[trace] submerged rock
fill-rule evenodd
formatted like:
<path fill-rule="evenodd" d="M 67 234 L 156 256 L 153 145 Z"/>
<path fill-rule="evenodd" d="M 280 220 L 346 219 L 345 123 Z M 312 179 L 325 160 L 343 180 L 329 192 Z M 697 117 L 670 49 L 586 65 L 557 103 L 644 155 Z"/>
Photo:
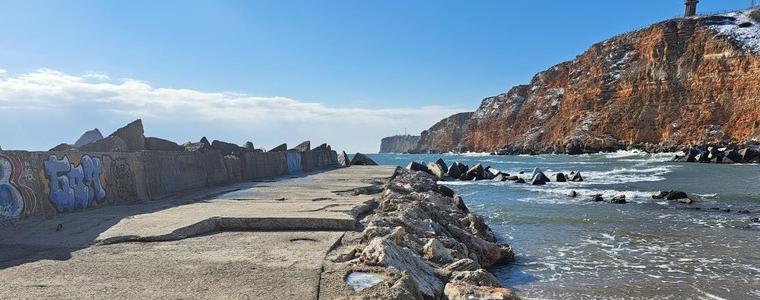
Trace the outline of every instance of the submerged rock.
<path fill-rule="evenodd" d="M 686 193 L 679 191 L 670 191 L 665 197 L 666 200 L 676 200 L 686 198 L 688 198 L 688 195 Z"/>
<path fill-rule="evenodd" d="M 614 204 L 623 204 L 627 203 L 625 195 L 617 195 L 610 199 L 608 202 Z"/>
<path fill-rule="evenodd" d="M 591 196 L 591 201 L 594 202 L 600 202 L 604 201 L 604 199 L 601 194 L 596 194 Z"/>

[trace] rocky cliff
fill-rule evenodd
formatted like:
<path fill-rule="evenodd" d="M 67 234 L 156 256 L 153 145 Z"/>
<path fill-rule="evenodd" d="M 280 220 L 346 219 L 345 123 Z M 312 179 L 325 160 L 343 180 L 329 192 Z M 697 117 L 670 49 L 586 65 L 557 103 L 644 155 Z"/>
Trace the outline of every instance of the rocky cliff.
<path fill-rule="evenodd" d="M 387 137 L 382 139 L 381 142 L 380 153 L 407 153 L 415 148 L 421 136 L 403 135 L 397 135 L 395 136 Z"/>
<path fill-rule="evenodd" d="M 644 29 L 617 36 L 593 46 L 573 60 L 559 64 L 535 75 L 529 84 L 514 87 L 506 93 L 484 99 L 479 108 L 466 119 L 450 117 L 441 121 L 423 134 L 416 150 L 423 152 L 458 151 L 499 151 L 503 153 L 539 153 L 552 152 L 579 153 L 621 149 L 633 146 L 653 151 L 672 150 L 691 144 L 726 144 L 760 137 L 760 8 L 713 16 L 682 18 L 660 22 Z"/>

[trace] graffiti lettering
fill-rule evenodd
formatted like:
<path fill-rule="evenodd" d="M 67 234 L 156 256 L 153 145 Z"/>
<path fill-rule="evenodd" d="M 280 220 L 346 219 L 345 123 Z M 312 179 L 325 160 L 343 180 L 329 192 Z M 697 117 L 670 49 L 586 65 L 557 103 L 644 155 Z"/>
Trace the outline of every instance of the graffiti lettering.
<path fill-rule="evenodd" d="M 23 214 L 28 214 L 34 209 L 35 197 L 31 189 L 21 183 L 20 178 L 23 172 L 20 166 L 20 162 L 17 158 L 0 154 L 0 217 L 17 217 Z"/>
<path fill-rule="evenodd" d="M 47 176 L 50 192 L 49 199 L 58 212 L 72 211 L 83 208 L 88 208 L 92 206 L 94 202 L 100 204 L 106 196 L 106 192 L 103 187 L 101 181 L 100 176 L 102 172 L 102 164 L 100 158 L 93 158 L 88 155 L 83 155 L 78 166 L 70 163 L 68 157 L 64 156 L 62 159 L 58 159 L 56 155 L 50 155 L 47 160 L 43 162 L 45 175 Z"/>

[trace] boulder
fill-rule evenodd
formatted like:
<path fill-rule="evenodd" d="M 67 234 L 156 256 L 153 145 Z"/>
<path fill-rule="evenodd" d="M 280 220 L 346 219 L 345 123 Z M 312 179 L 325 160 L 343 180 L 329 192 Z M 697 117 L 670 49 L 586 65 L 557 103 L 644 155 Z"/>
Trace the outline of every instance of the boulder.
<path fill-rule="evenodd" d="M 271 152 L 282 152 L 287 151 L 287 144 L 285 143 L 282 144 L 275 147 L 268 151 Z"/>
<path fill-rule="evenodd" d="M 442 169 L 441 166 L 436 163 L 428 163 L 427 165 L 428 173 L 434 176 L 438 180 L 443 180 L 446 174 Z"/>
<path fill-rule="evenodd" d="M 516 181 L 521 178 L 517 177 L 519 176 L 514 175 L 513 176 L 509 176 L 508 175 L 507 180 L 512 181 Z"/>
<path fill-rule="evenodd" d="M 337 156 L 338 164 L 340 167 L 346 167 L 350 166 L 350 161 L 345 151 L 340 151 L 342 152 Z"/>
<path fill-rule="evenodd" d="M 153 137 L 145 137 L 145 150 L 168 151 L 184 151 L 185 148 L 171 141 L 159 138 Z"/>
<path fill-rule="evenodd" d="M 462 211 L 466 213 L 469 213 L 469 210 L 462 198 L 459 196 L 454 196 L 452 200 L 453 205 L 455 206 Z"/>
<path fill-rule="evenodd" d="M 492 180 L 495 181 L 506 181 L 507 179 L 507 177 L 503 174 L 499 174 L 495 176 Z"/>
<path fill-rule="evenodd" d="M 361 153 L 356 153 L 351 161 L 351 165 L 377 165 L 377 163 L 373 160 L 367 156 Z"/>
<path fill-rule="evenodd" d="M 531 184 L 534 185 L 543 185 L 550 181 L 548 177 L 538 168 L 534 168 L 533 174 L 531 178 Z"/>
<path fill-rule="evenodd" d="M 443 159 L 441 158 L 439 158 L 439 159 L 435 161 L 435 165 L 436 164 L 440 167 L 444 174 L 448 173 L 449 169 L 447 165 Z"/>
<path fill-rule="evenodd" d="M 485 287 L 466 284 L 452 283 L 448 283 L 445 285 L 444 294 L 447 300 L 467 300 L 478 299 L 501 300 L 519 300 L 520 298 L 515 295 L 512 291 L 502 287 Z"/>
<path fill-rule="evenodd" d="M 436 185 L 434 188 L 435 191 L 447 197 L 454 197 L 455 193 L 452 189 L 444 185 Z"/>
<path fill-rule="evenodd" d="M 331 150 L 331 148 L 327 143 L 323 143 L 317 147 L 312 149 L 314 151 L 327 151 Z"/>
<path fill-rule="evenodd" d="M 409 170 L 415 171 L 428 172 L 428 169 L 426 165 L 413 161 L 409 163 L 406 168 Z"/>
<path fill-rule="evenodd" d="M 561 172 L 559 173 L 555 173 L 557 174 L 552 175 L 552 181 L 557 182 L 566 182 L 567 180 L 567 179 L 563 172 L 562 174 Z"/>
<path fill-rule="evenodd" d="M 723 159 L 723 163 L 733 163 L 742 162 L 743 159 L 742 156 L 737 150 L 731 149 L 732 150 L 727 150 Z"/>
<path fill-rule="evenodd" d="M 665 197 L 671 192 L 669 191 L 660 191 L 659 193 L 655 194 L 652 195 L 652 198 L 655 199 L 665 199 Z"/>
<path fill-rule="evenodd" d="M 145 150 L 145 143 L 144 130 L 142 122 L 139 118 L 123 127 L 118 129 L 113 133 L 109 136 L 120 138 L 123 142 L 124 141 L 127 147 L 126 151 L 140 151 Z"/>
<path fill-rule="evenodd" d="M 580 172 L 579 171 L 577 172 L 571 173 L 569 181 L 576 182 L 583 182 L 584 180 Z"/>
<path fill-rule="evenodd" d="M 759 151 L 755 148 L 751 147 L 747 147 L 740 150 L 738 152 L 742 159 L 742 162 L 750 162 L 755 158 L 759 156 L 760 156 L 760 151 Z"/>
<path fill-rule="evenodd" d="M 688 195 L 685 193 L 681 191 L 670 191 L 665 197 L 665 199 L 670 201 L 675 200 L 681 199 L 688 198 Z"/>
<path fill-rule="evenodd" d="M 185 151 L 205 151 L 210 149 L 210 145 L 207 144 L 202 142 L 192 143 L 194 142 L 188 142 L 182 145 Z"/>
<path fill-rule="evenodd" d="M 86 131 L 78 138 L 74 144 L 75 147 L 78 148 L 87 144 L 101 140 L 104 138 L 102 134 L 99 130 L 99 129 L 96 128 L 91 130 Z"/>
<path fill-rule="evenodd" d="M 443 284 L 437 276 L 433 268 L 414 253 L 408 249 L 399 246 L 390 240 L 381 238 L 373 238 L 363 250 L 360 257 L 360 261 L 365 264 L 371 266 L 378 266 L 391 267 L 403 272 L 407 272 L 418 288 L 421 294 L 427 298 L 434 299 L 439 297 L 443 289 Z"/>
<path fill-rule="evenodd" d="M 511 263 L 515 261 L 515 255 L 513 249 L 510 245 L 506 244 L 500 244 L 498 245 L 501 251 L 500 259 L 495 262 L 494 265 L 505 265 Z"/>
<path fill-rule="evenodd" d="M 250 141 L 246 141 L 243 146 L 243 148 L 247 151 L 254 151 L 255 149 L 254 144 Z"/>
<path fill-rule="evenodd" d="M 479 269 L 474 271 L 457 271 L 453 272 L 449 281 L 450 283 L 465 284 L 473 285 L 478 286 L 501 287 L 501 285 L 496 277 L 490 273 L 482 269 Z"/>
<path fill-rule="evenodd" d="M 475 179 L 478 180 L 483 179 L 483 174 L 484 170 L 481 164 L 476 164 L 476 165 L 468 169 L 460 178 L 460 179 L 465 180 L 471 180 Z"/>
<path fill-rule="evenodd" d="M 212 147 L 211 146 L 211 144 L 208 139 L 205 136 L 200 139 L 199 143 L 205 144 L 207 147 L 208 148 Z"/>
<path fill-rule="evenodd" d="M 680 198 L 676 200 L 679 202 L 685 204 L 692 204 L 693 202 L 693 200 L 689 198 Z"/>
<path fill-rule="evenodd" d="M 305 141 L 296 146 L 289 150 L 292 150 L 290 151 L 306 152 L 311 150 L 310 143 L 310 141 Z"/>
<path fill-rule="evenodd" d="M 445 247 L 439 240 L 435 238 L 431 238 L 423 247 L 423 257 L 431 261 L 447 263 L 454 261 L 450 250 Z"/>
<path fill-rule="evenodd" d="M 604 201 L 604 199 L 601 194 L 596 194 L 591 196 L 591 201 L 594 202 L 600 202 Z"/>
<path fill-rule="evenodd" d="M 452 273 L 458 271 L 473 271 L 477 270 L 481 268 L 479 264 L 473 260 L 468 258 L 464 258 L 454 262 L 448 265 L 444 268 L 447 272 L 451 272 Z"/>
<path fill-rule="evenodd" d="M 608 201 L 609 203 L 616 204 L 623 204 L 627 203 L 625 195 L 616 195 Z"/>
<path fill-rule="evenodd" d="M 487 177 L 489 173 L 492 177 L 494 177 L 500 174 L 503 174 L 500 170 L 493 168 L 489 166 L 484 169 Z"/>
<path fill-rule="evenodd" d="M 568 195 L 568 196 L 573 198 L 577 197 L 578 193 L 576 191 L 572 190 Z"/>
<path fill-rule="evenodd" d="M 462 172 L 460 172 L 460 163 L 458 162 L 454 162 L 451 166 L 448 171 L 448 176 L 452 177 L 453 178 L 460 178 L 462 174 Z"/>
<path fill-rule="evenodd" d="M 527 182 L 522 178 L 518 178 L 513 182 L 518 183 L 522 184 Z"/>
<path fill-rule="evenodd" d="M 110 136 L 104 139 L 91 143 L 87 144 L 81 147 L 79 151 L 96 152 L 123 152 L 130 151 L 125 141 L 120 138 L 116 136 Z"/>
<path fill-rule="evenodd" d="M 62 143 L 50 149 L 49 151 L 60 151 L 77 150 L 77 147 L 74 145 L 69 144 L 65 143 Z"/>
<path fill-rule="evenodd" d="M 232 155 L 238 155 L 244 151 L 245 149 L 237 145 L 238 144 L 229 143 L 217 140 L 214 140 L 211 145 L 211 149 L 220 151 L 223 156 Z"/>

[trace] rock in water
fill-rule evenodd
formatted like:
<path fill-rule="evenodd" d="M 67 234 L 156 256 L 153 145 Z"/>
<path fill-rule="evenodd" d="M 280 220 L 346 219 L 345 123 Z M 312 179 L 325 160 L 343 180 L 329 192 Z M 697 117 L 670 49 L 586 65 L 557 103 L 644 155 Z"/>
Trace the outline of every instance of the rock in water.
<path fill-rule="evenodd" d="M 311 150 L 310 143 L 310 141 L 305 141 L 303 142 L 291 149 L 290 150 L 301 152 L 306 152 Z"/>
<path fill-rule="evenodd" d="M 447 165 L 443 159 L 439 158 L 439 159 L 435 161 L 435 165 L 436 164 L 440 167 L 444 174 L 448 173 L 449 169 Z"/>
<path fill-rule="evenodd" d="M 377 165 L 377 163 L 367 156 L 361 153 L 356 153 L 352 160 L 351 161 L 351 165 Z"/>
<path fill-rule="evenodd" d="M 594 202 L 600 202 L 604 201 L 604 200 L 601 194 L 596 194 L 591 196 L 591 201 Z"/>
<path fill-rule="evenodd" d="M 126 143 L 127 147 L 127 151 L 140 151 L 145 150 L 145 141 L 143 125 L 141 119 L 138 119 L 117 130 L 109 136 L 118 137 Z"/>
<path fill-rule="evenodd" d="M 462 284 L 466 284 L 478 286 L 497 287 L 501 287 L 501 285 L 496 277 L 492 274 L 482 269 L 479 269 L 474 271 L 459 271 L 453 272 L 451 278 L 449 282 L 453 283 Z"/>
<path fill-rule="evenodd" d="M 272 149 L 268 151 L 270 152 L 280 152 L 287 151 L 287 145 L 288 144 L 284 143 L 280 145 L 279 145 Z"/>
<path fill-rule="evenodd" d="M 465 169 L 466 169 L 466 166 L 464 166 L 460 163 L 458 162 L 454 162 L 449 169 L 448 174 L 449 176 L 453 178 L 458 179 L 462 176 L 463 172 L 460 170 Z"/>
<path fill-rule="evenodd" d="M 686 193 L 679 191 L 670 191 L 665 197 L 665 199 L 670 201 L 675 200 L 681 199 L 688 198 L 688 196 Z"/>
<path fill-rule="evenodd" d="M 665 197 L 671 192 L 667 191 L 660 191 L 659 193 L 652 195 L 652 198 L 655 199 L 665 199 Z"/>
<path fill-rule="evenodd" d="M 409 163 L 406 168 L 410 170 L 415 171 L 428 172 L 428 169 L 426 165 L 413 161 Z"/>
<path fill-rule="evenodd" d="M 561 172 L 559 173 L 552 175 L 554 183 L 555 182 L 565 182 L 567 181 L 566 177 L 563 172 L 562 174 Z"/>
<path fill-rule="evenodd" d="M 575 182 L 583 182 L 584 180 L 580 172 L 579 171 L 574 173 L 573 173 L 570 178 L 570 181 Z"/>
<path fill-rule="evenodd" d="M 96 141 L 101 140 L 104 138 L 102 134 L 99 130 L 99 129 L 96 128 L 88 131 L 85 131 L 77 140 L 74 144 L 75 148 L 79 148 L 85 145 Z"/>
<path fill-rule="evenodd" d="M 499 174 L 495 176 L 492 180 L 495 181 L 506 181 L 507 179 L 507 177 L 503 174 Z"/>
<path fill-rule="evenodd" d="M 575 190 L 572 190 L 568 195 L 568 196 L 573 198 L 577 197 L 578 194 L 577 193 Z"/>
<path fill-rule="evenodd" d="M 465 180 L 472 180 L 474 179 L 479 180 L 484 178 L 483 174 L 484 170 L 481 164 L 476 164 L 476 165 L 467 170 L 467 172 L 463 174 L 460 178 L 460 179 Z"/>
<path fill-rule="evenodd" d="M 609 203 L 616 204 L 623 204 L 627 203 L 625 195 L 618 195 L 609 200 Z"/>
<path fill-rule="evenodd" d="M 548 177 L 538 168 L 535 168 L 531 179 L 531 184 L 534 185 L 543 185 L 550 181 Z"/>
<path fill-rule="evenodd" d="M 341 167 L 346 167 L 350 166 L 350 161 L 345 151 L 342 151 L 338 156 L 338 165 Z"/>
<path fill-rule="evenodd" d="M 443 180 L 443 179 L 446 174 L 442 169 L 437 163 L 428 163 L 427 166 L 428 173 L 434 176 L 438 180 Z"/>
<path fill-rule="evenodd" d="M 185 148 L 171 141 L 159 138 L 153 137 L 145 137 L 145 146 L 146 150 L 165 151 L 184 151 Z"/>

